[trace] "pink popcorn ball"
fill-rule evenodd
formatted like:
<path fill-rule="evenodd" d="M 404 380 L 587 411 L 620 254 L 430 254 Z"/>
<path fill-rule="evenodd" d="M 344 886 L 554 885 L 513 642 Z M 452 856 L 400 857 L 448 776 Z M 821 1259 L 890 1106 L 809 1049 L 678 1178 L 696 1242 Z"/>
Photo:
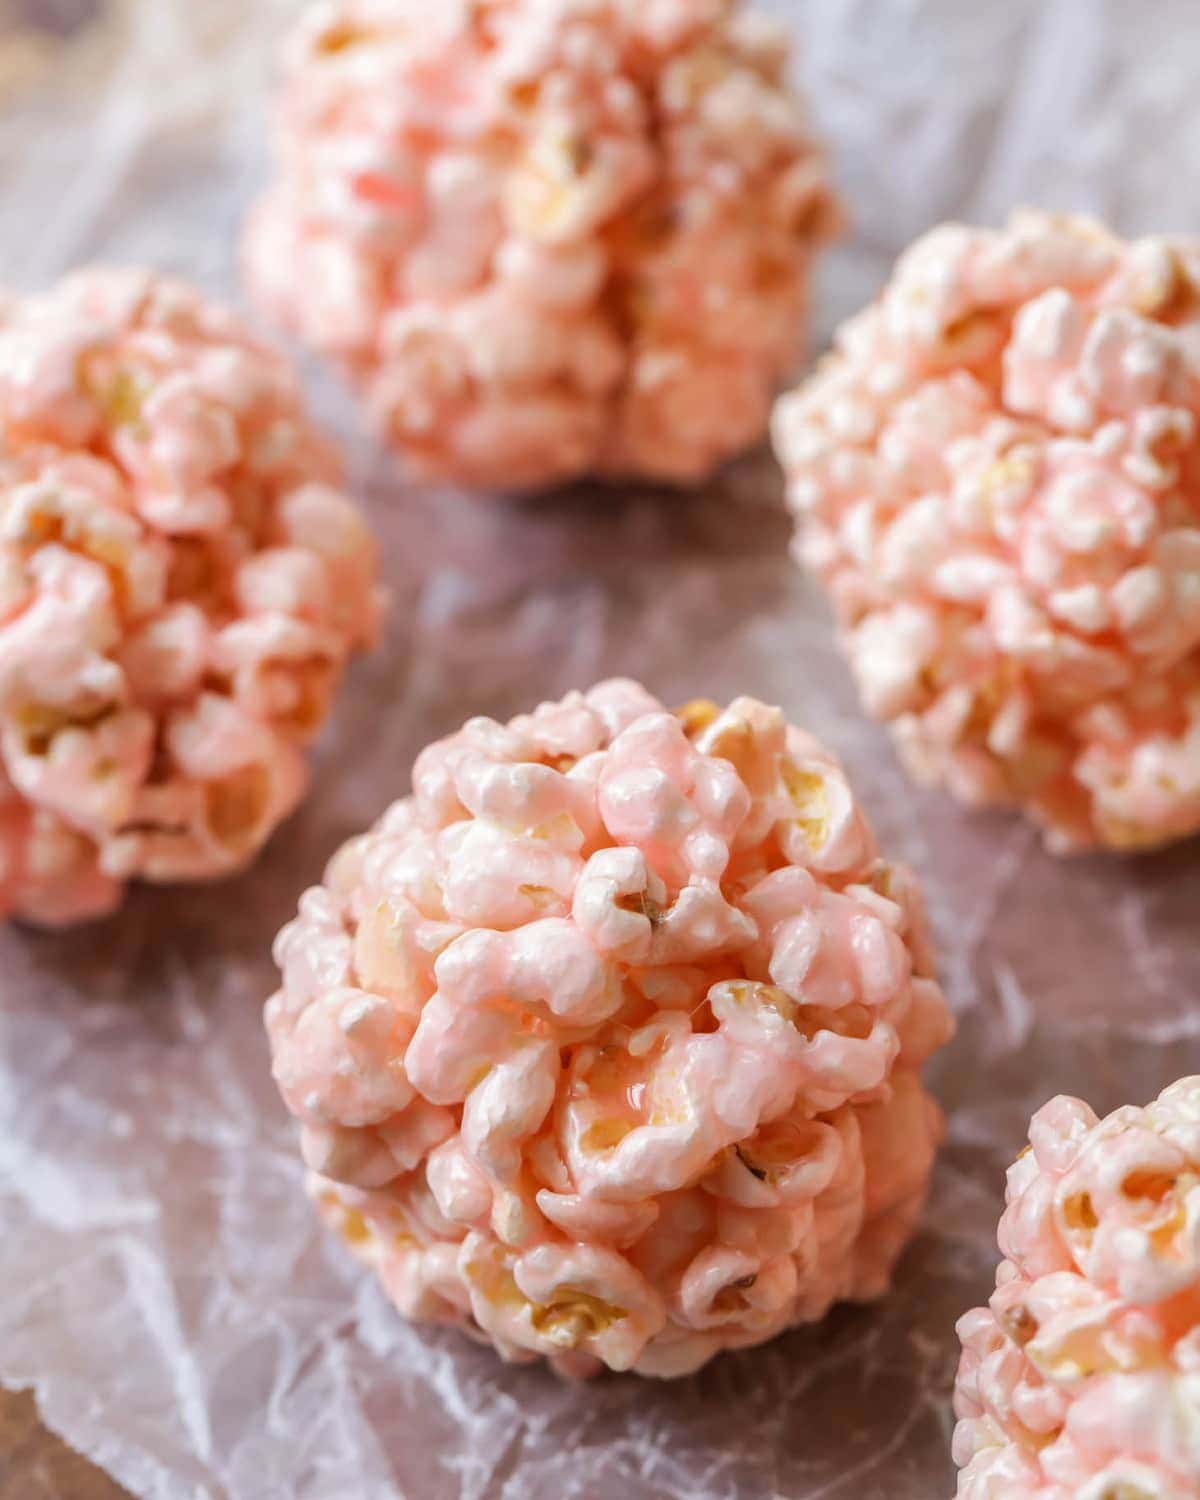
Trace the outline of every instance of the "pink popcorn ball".
<path fill-rule="evenodd" d="M 1146 1108 L 1122 1107 L 1101 1122 L 1085 1103 L 1059 1096 L 1033 1118 L 1028 1149 L 1008 1171 L 1007 1208 L 1000 1223 L 1001 1262 L 990 1304 L 964 1315 L 957 1327 L 964 1347 L 955 1392 L 958 1500 L 1197 1500 L 1200 1495 L 1200 1076 L 1177 1081 Z"/>
<path fill-rule="evenodd" d="M 971 803 L 1019 803 L 1043 828 L 1050 848 L 1141 848 L 1177 839 L 1200 829 L 1200 241 L 1155 237 L 1124 243 L 1091 220 L 1022 212 L 1001 231 L 941 226 L 909 248 L 877 302 L 842 327 L 835 352 L 807 385 L 780 401 L 774 431 L 799 522 L 798 553 L 827 584 L 867 710 L 889 722 L 911 772 Z"/>
<path fill-rule="evenodd" d="M 920 1065 L 952 1032 L 912 875 L 882 860 L 837 761 L 775 709 L 742 697 L 725 710 L 703 701 L 671 714 L 632 681 L 612 681 L 503 724 L 479 717 L 419 756 L 411 794 L 342 850 L 275 944 L 284 984 L 266 1007 L 277 1083 L 300 1129 L 311 1194 L 409 1318 L 459 1326 L 515 1361 L 545 1356 L 567 1374 L 611 1368 L 667 1377 L 693 1371 L 721 1349 L 748 1346 L 822 1315 L 834 1300 L 878 1297 L 918 1216 L 940 1130 L 940 1112 L 921 1087 Z"/>
<path fill-rule="evenodd" d="M 361 517 L 337 487 L 337 462 L 306 420 L 289 369 L 248 337 L 234 317 L 179 282 L 144 273 L 91 269 L 69 276 L 44 296 L 0 301 L 0 913 L 57 926 L 114 908 L 130 878 L 169 882 L 217 877 L 245 864 L 304 791 L 303 747 L 320 726 L 349 654 L 371 637 L 377 614 L 374 549 Z"/>
<path fill-rule="evenodd" d="M 253 218 L 245 248 L 250 282 L 275 318 L 341 364 L 364 394 L 373 421 L 419 476 L 447 476 L 472 486 L 527 490 L 590 473 L 692 482 L 763 436 L 775 387 L 802 351 L 810 261 L 836 220 L 822 159 L 786 80 L 787 42 L 782 29 L 726 0 L 326 0 L 310 7 L 288 45 L 277 122 L 278 177 Z"/>

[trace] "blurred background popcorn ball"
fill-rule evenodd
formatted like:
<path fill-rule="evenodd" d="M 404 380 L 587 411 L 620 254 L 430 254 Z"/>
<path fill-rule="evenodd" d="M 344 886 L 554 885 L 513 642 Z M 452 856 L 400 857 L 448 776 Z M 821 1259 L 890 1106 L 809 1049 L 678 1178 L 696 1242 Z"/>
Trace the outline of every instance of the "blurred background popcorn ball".
<path fill-rule="evenodd" d="M 274 316 L 350 372 L 379 428 L 419 475 L 447 476 L 471 486 L 526 490 L 590 473 L 692 482 L 764 435 L 775 387 L 802 352 L 810 261 L 836 220 L 822 160 L 786 80 L 785 30 L 725 0 L 329 0 L 311 7 L 287 48 L 276 124 L 278 175 L 252 220 L 245 251 L 250 282 Z"/>
<path fill-rule="evenodd" d="M 0 912 L 51 925 L 97 915 L 115 905 L 127 880 L 174 881 L 213 877 L 242 866 L 300 797 L 306 780 L 302 748 L 320 726 L 349 653 L 371 637 L 377 612 L 373 545 L 360 516 L 337 487 L 337 461 L 307 422 L 287 366 L 248 338 L 234 317 L 182 283 L 144 273 L 94 269 L 72 274 L 43 296 L 0 299 Z"/>
<path fill-rule="evenodd" d="M 1091 220 L 1022 212 L 1000 232 L 947 224 L 908 249 L 876 303 L 842 327 L 835 350 L 811 381 L 777 405 L 774 431 L 799 523 L 798 553 L 827 584 L 866 707 L 889 724 L 914 775 L 946 786 L 967 803 L 1019 803 L 1042 825 L 1051 848 L 1152 846 L 1193 833 L 1200 817 L 1200 240 L 1153 237 L 1125 243 Z"/>
<path fill-rule="evenodd" d="M 277 1083 L 301 1127 L 312 1196 L 410 1318 L 461 1326 L 515 1361 L 546 1355 L 564 1373 L 585 1374 L 604 1365 L 664 1377 L 692 1371 L 721 1349 L 750 1345 L 822 1314 L 835 1299 L 879 1296 L 919 1213 L 940 1128 L 939 1110 L 920 1085 L 920 1065 L 951 1033 L 913 877 L 882 859 L 839 766 L 816 741 L 752 698 L 667 712 L 636 683 L 615 680 L 502 724 L 480 717 L 422 753 L 414 768 L 412 794 L 343 849 L 276 942 L 283 986 L 266 1008 Z"/>
<path fill-rule="evenodd" d="M 1170 1086 L 1152 1105 L 1119 1109 L 1102 1121 L 1080 1100 L 1058 1097 L 1033 1118 L 1028 1149 L 1008 1172 L 1007 1204 L 998 1236 L 1004 1256 L 989 1305 L 970 1312 L 958 1324 L 963 1350 L 956 1388 L 955 1460 L 960 1466 L 958 1500 L 1195 1500 L 1200 1493 L 1200 1077 L 1189 1077 Z"/>

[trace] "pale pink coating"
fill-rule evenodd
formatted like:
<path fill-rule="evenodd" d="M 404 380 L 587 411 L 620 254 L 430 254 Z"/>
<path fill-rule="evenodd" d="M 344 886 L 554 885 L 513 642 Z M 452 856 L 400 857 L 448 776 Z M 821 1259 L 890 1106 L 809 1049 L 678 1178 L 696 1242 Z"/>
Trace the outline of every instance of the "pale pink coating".
<path fill-rule="evenodd" d="M 570 1374 L 605 1366 L 667 1377 L 696 1369 L 720 1349 L 750 1345 L 822 1314 L 835 1299 L 879 1296 L 920 1211 L 941 1121 L 918 1070 L 951 1032 L 912 875 L 882 860 L 838 763 L 813 739 L 752 698 L 667 712 L 639 685 L 618 679 L 503 724 L 480 717 L 418 757 L 411 794 L 340 852 L 275 945 L 284 983 L 266 1008 L 278 1087 L 300 1123 L 311 1191 L 325 1216 L 378 1271 L 394 1303 L 408 1317 L 458 1325 L 491 1342 L 507 1360 L 547 1356 Z"/>
<path fill-rule="evenodd" d="M 964 1348 L 956 1385 L 954 1455 L 959 1467 L 958 1500 L 1196 1500 L 1200 1495 L 1200 1076 L 1173 1083 L 1146 1109 L 1127 1105 L 1100 1121 L 1084 1102 L 1060 1096 L 1034 1115 L 1030 1147 L 1009 1170 L 1006 1210 L 1000 1224 L 1001 1263 L 990 1304 L 966 1314 L 957 1325 Z"/>
<path fill-rule="evenodd" d="M 835 352 L 812 379 L 776 407 L 775 438 L 799 521 L 797 553 L 827 584 L 865 706 L 891 725 L 901 753 L 918 779 L 943 784 L 966 802 L 1020 804 L 1042 825 L 1051 848 L 1152 846 L 1200 829 L 1200 239 L 1160 237 L 1124 242 L 1093 221 L 1024 211 L 997 231 L 946 224 L 908 249 L 876 303 L 841 328 Z"/>
<path fill-rule="evenodd" d="M 101 914 L 118 903 L 125 882 L 191 880 L 219 876 L 243 865 L 302 795 L 306 777 L 302 748 L 321 725 L 345 662 L 373 633 L 379 606 L 373 543 L 359 514 L 338 487 L 338 462 L 307 419 L 287 365 L 250 339 L 235 317 L 180 282 L 147 273 L 94 268 L 73 274 L 43 295 L 0 302 L 0 913 L 54 926 Z"/>
<path fill-rule="evenodd" d="M 530 489 L 590 473 L 692 481 L 764 436 L 773 392 L 802 349 L 811 259 L 837 219 L 822 159 L 787 81 L 784 31 L 731 0 L 323 0 L 308 10 L 287 47 L 276 129 L 278 171 L 247 232 L 246 259 L 251 285 L 279 321 L 342 364 L 362 391 L 373 420 L 415 471 L 487 488 Z"/>

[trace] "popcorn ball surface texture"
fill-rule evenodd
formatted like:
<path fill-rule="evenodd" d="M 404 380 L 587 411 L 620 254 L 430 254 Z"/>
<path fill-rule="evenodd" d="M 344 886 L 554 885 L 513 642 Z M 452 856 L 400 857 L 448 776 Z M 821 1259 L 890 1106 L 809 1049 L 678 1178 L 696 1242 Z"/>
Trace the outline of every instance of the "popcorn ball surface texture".
<path fill-rule="evenodd" d="M 1102 1121 L 1081 1101 L 1060 1096 L 1033 1117 L 1029 1150 L 1011 1167 L 999 1243 L 1004 1256 L 990 1305 L 968 1313 L 958 1325 L 964 1349 L 956 1387 L 955 1460 L 960 1466 L 958 1500 L 1198 1500 L 1200 1486 L 1200 1077 L 1175 1083 L 1147 1108 L 1123 1107 Z"/>
<path fill-rule="evenodd" d="M 51 925 L 97 915 L 116 905 L 126 880 L 176 881 L 218 876 L 243 864 L 300 797 L 306 780 L 302 748 L 319 726 L 349 653 L 371 635 L 376 613 L 373 548 L 362 521 L 336 485 L 337 464 L 305 419 L 288 368 L 249 339 L 232 316 L 181 283 L 136 272 L 91 270 L 72 275 L 42 297 L 0 299 L 0 912 Z"/>
<path fill-rule="evenodd" d="M 636 684 L 616 680 L 502 725 L 481 717 L 424 752 L 414 768 L 413 793 L 342 850 L 276 943 L 284 984 L 266 1008 L 277 1083 L 301 1125 L 311 1191 L 326 1218 L 377 1271 L 407 1317 L 462 1326 L 514 1361 L 544 1355 L 569 1374 L 610 1366 L 664 1377 L 692 1371 L 721 1349 L 749 1345 L 821 1315 L 835 1299 L 878 1296 L 919 1212 L 941 1122 L 918 1071 L 951 1030 L 912 876 L 882 860 L 838 765 L 816 741 L 752 698 L 667 712 Z"/>
<path fill-rule="evenodd" d="M 1200 240 L 1155 237 L 1123 243 L 1094 222 L 1025 212 L 1000 232 L 945 225 L 918 241 L 902 258 L 878 302 L 842 328 L 835 351 L 811 382 L 779 403 L 774 430 L 799 522 L 798 551 L 827 583 L 866 707 L 891 724 L 901 752 L 920 780 L 943 783 L 968 803 L 1020 803 L 1043 826 L 1054 849 L 1152 846 L 1195 832 L 1200 819 Z"/>
<path fill-rule="evenodd" d="M 448 476 L 472 486 L 527 490 L 590 473 L 693 481 L 764 435 L 775 386 L 801 352 L 811 257 L 836 219 L 822 162 L 787 82 L 783 31 L 726 0 L 336 0 L 312 7 L 287 49 L 277 124 L 278 177 L 251 223 L 246 249 L 248 276 L 269 309 L 310 344 L 339 360 L 362 390 L 375 423 L 418 474 Z"/>

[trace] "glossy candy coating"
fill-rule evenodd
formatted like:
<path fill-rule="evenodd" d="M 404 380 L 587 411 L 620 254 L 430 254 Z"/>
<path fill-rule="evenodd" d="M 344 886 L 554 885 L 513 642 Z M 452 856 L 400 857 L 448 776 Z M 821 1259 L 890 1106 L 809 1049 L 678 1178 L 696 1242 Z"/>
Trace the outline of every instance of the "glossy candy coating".
<path fill-rule="evenodd" d="M 252 286 L 277 319 L 346 368 L 382 434 L 402 452 L 411 471 L 493 489 L 529 489 L 592 473 L 691 482 L 764 435 L 773 391 L 802 349 L 810 260 L 836 220 L 823 164 L 786 79 L 785 32 L 727 0 L 333 0 L 310 7 L 287 47 L 277 115 L 277 176 L 251 222 L 245 257 Z"/>
<path fill-rule="evenodd" d="M 758 1343 L 790 1325 L 819 1318 L 835 1299 L 879 1296 L 919 1213 L 941 1122 L 918 1077 L 921 1064 L 950 1034 L 913 877 L 882 859 L 839 766 L 816 741 L 752 698 L 667 712 L 636 683 L 615 680 L 503 724 L 480 717 L 418 757 L 411 794 L 339 853 L 275 946 L 284 982 L 266 1009 L 277 1083 L 300 1126 L 312 1193 L 327 1219 L 376 1270 L 402 1313 L 482 1334 L 509 1360 L 545 1355 L 573 1374 L 606 1365 L 665 1377 L 693 1370 L 721 1349 Z"/>
<path fill-rule="evenodd" d="M 242 866 L 302 795 L 306 777 L 302 749 L 320 727 L 348 656 L 372 637 L 379 608 L 373 544 L 360 516 L 337 486 L 338 463 L 305 417 L 288 367 L 250 338 L 233 315 L 180 282 L 140 272 L 92 269 L 72 274 L 44 295 L 0 300 L 0 913 L 58 926 L 113 908 L 127 880 L 176 881 L 215 877 Z"/>
<path fill-rule="evenodd" d="M 958 1500 L 1196 1500 L 1200 1495 L 1200 1077 L 1174 1083 L 1146 1108 L 1125 1106 L 1101 1121 L 1084 1102 L 1060 1096 L 1037 1113 L 1030 1128 L 1031 1148 L 1011 1167 L 999 1239 L 1004 1256 L 990 1303 L 965 1315 L 957 1326 L 964 1347 L 955 1391 Z"/>
<path fill-rule="evenodd" d="M 774 434 L 798 520 L 797 552 L 826 582 L 866 709 L 890 724 L 905 762 L 921 781 L 941 783 L 966 802 L 1019 804 L 1041 825 L 1052 849 L 1148 847 L 1186 836 L 1200 825 L 1200 240 L 1157 236 L 1126 243 L 1092 220 L 1023 212 L 998 232 L 945 224 L 908 249 L 876 303 L 846 324 L 818 374 L 777 406 Z"/>

